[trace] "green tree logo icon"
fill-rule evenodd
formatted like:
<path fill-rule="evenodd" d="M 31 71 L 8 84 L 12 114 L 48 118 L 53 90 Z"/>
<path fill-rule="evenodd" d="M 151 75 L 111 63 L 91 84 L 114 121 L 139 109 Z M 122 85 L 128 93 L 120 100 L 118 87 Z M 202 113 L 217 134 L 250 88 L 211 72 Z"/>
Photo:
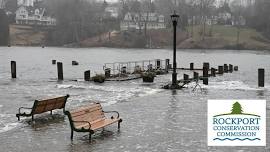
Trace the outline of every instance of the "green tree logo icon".
<path fill-rule="evenodd" d="M 239 102 L 235 102 L 232 106 L 232 109 L 230 113 L 226 113 L 215 115 L 214 117 L 222 116 L 229 115 L 247 115 L 259 117 L 261 116 L 255 114 L 245 113 L 243 112 L 241 104 Z"/>
<path fill-rule="evenodd" d="M 242 108 L 241 104 L 239 102 L 235 102 L 232 107 L 231 114 L 242 114 L 243 111 Z"/>

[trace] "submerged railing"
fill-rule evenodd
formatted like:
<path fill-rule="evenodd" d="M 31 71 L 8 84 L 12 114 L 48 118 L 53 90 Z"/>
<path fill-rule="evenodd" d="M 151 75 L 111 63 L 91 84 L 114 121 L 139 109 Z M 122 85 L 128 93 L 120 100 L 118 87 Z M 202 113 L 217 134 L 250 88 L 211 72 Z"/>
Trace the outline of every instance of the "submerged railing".
<path fill-rule="evenodd" d="M 137 61 L 119 62 L 109 63 L 105 63 L 103 67 L 103 70 L 109 74 L 109 73 L 113 75 L 128 74 L 132 74 L 149 70 L 153 70 L 162 69 L 160 70 L 168 69 L 169 67 L 169 59 L 164 60 L 158 59 L 155 59 L 151 60 L 145 60 Z"/>

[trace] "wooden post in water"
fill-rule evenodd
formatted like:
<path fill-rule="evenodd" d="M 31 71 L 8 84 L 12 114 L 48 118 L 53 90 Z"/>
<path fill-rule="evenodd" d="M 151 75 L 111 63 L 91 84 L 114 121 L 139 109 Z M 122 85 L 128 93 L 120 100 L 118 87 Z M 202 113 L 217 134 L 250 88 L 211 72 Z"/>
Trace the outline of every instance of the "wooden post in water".
<path fill-rule="evenodd" d="M 234 66 L 234 71 L 238 71 L 238 66 Z"/>
<path fill-rule="evenodd" d="M 258 86 L 260 87 L 264 87 L 265 71 L 264 69 L 258 69 Z"/>
<path fill-rule="evenodd" d="M 52 60 L 52 64 L 55 65 L 56 64 L 56 60 Z"/>
<path fill-rule="evenodd" d="M 79 65 L 79 62 L 76 61 L 72 61 L 72 65 L 74 66 Z"/>
<path fill-rule="evenodd" d="M 231 72 L 232 74 L 233 70 L 233 65 L 231 64 L 229 64 L 229 72 Z"/>
<path fill-rule="evenodd" d="M 226 64 L 224 64 L 224 73 L 228 73 L 228 65 Z"/>
<path fill-rule="evenodd" d="M 165 71 L 168 73 L 170 61 L 170 59 L 166 59 L 165 62 Z"/>
<path fill-rule="evenodd" d="M 190 70 L 194 70 L 194 63 L 190 63 Z"/>
<path fill-rule="evenodd" d="M 218 66 L 218 74 L 223 74 L 224 73 L 224 69 L 223 66 Z"/>
<path fill-rule="evenodd" d="M 169 66 L 169 69 L 172 69 L 172 64 L 169 64 L 168 68 Z"/>
<path fill-rule="evenodd" d="M 168 66 L 169 66 L 170 63 L 170 59 L 166 59 L 165 61 L 165 65 Z"/>
<path fill-rule="evenodd" d="M 160 69 L 161 65 L 161 61 L 162 60 L 158 59 L 156 61 L 156 69 Z"/>
<path fill-rule="evenodd" d="M 16 61 L 11 61 L 11 76 L 12 78 L 16 78 Z"/>
<path fill-rule="evenodd" d="M 57 66 L 58 76 L 58 80 L 63 80 L 64 79 L 63 76 L 63 66 L 62 62 L 57 62 Z"/>
<path fill-rule="evenodd" d="M 185 82 L 189 80 L 189 75 L 185 74 L 183 75 L 184 79 Z"/>
<path fill-rule="evenodd" d="M 203 67 L 203 84 L 208 85 L 208 71 L 209 69 L 207 67 Z"/>
<path fill-rule="evenodd" d="M 215 77 L 216 75 L 216 69 L 215 68 L 211 68 L 211 76 Z"/>
<path fill-rule="evenodd" d="M 210 64 L 208 62 L 204 62 L 203 65 L 203 67 L 206 67 L 209 71 L 210 67 Z"/>
<path fill-rule="evenodd" d="M 84 80 L 86 81 L 90 81 L 90 75 L 91 71 L 89 70 L 87 71 L 85 71 L 84 74 Z"/>
<path fill-rule="evenodd" d="M 105 71 L 105 77 L 108 78 L 111 76 L 111 69 L 110 68 L 106 68 Z"/>
<path fill-rule="evenodd" d="M 199 77 L 199 73 L 197 72 L 193 72 L 193 79 L 197 80 Z"/>

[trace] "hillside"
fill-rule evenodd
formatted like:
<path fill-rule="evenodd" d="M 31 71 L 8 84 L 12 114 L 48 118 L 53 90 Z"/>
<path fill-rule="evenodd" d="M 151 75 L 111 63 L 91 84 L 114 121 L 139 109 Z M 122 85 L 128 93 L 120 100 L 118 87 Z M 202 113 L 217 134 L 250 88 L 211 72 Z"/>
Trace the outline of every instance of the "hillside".
<path fill-rule="evenodd" d="M 123 31 L 125 32 L 120 32 L 116 31 L 112 32 L 111 33 L 109 37 L 109 33 L 105 33 L 100 36 L 98 36 L 86 39 L 82 41 L 81 40 L 80 46 L 83 47 L 95 47 L 100 46 L 120 48 L 146 48 L 144 47 L 153 48 L 162 48 L 167 47 L 172 45 L 172 34 L 171 30 L 165 29 L 163 30 L 148 30 L 147 33 L 147 37 L 145 37 L 144 33 L 140 33 L 133 31 L 134 32 Z M 178 43 L 182 43 L 181 42 L 186 39 L 186 33 L 184 32 L 179 32 L 177 33 L 178 37 Z"/>
<path fill-rule="evenodd" d="M 239 44 L 237 48 L 237 28 L 232 26 L 219 26 L 217 25 L 212 27 L 212 35 L 210 37 L 210 29 L 211 27 L 208 26 L 206 32 L 207 35 L 204 40 L 201 39 L 200 34 L 200 27 L 195 25 L 194 29 L 194 33 L 193 38 L 189 38 L 182 42 L 183 43 L 178 44 L 178 48 L 186 48 L 195 49 L 199 48 L 218 49 L 235 49 L 240 48 L 238 49 L 259 50 L 270 50 L 270 40 L 267 39 L 261 34 L 257 32 L 253 29 L 247 28 L 241 28 L 240 31 L 239 40 Z M 191 31 L 191 28 L 188 28 L 189 31 Z"/>
<path fill-rule="evenodd" d="M 187 28 L 188 32 L 178 30 L 177 37 L 177 48 L 182 49 L 236 49 L 259 50 L 270 50 L 270 41 L 260 34 L 253 29 L 247 28 L 241 28 L 240 35 L 239 45 L 237 47 L 237 28 L 230 26 L 212 26 L 212 34 L 210 34 L 210 27 L 206 27 L 206 36 L 204 40 L 201 39 L 199 26 L 195 26 L 193 29 L 193 37 L 191 37 L 191 28 Z M 82 40 L 78 43 L 67 44 L 63 46 L 70 47 L 103 47 L 126 48 L 163 48 L 172 47 L 172 34 L 173 34 L 171 29 L 166 29 L 162 30 L 148 30 L 146 38 L 143 33 L 139 34 L 138 32 L 124 32 L 114 31 L 110 33 L 104 33 L 100 35 L 92 37 Z M 14 25 L 10 25 L 10 39 L 11 45 L 28 46 L 39 46 L 44 45 L 46 41 L 47 31 L 43 29 L 37 28 L 30 26 Z"/>
<path fill-rule="evenodd" d="M 31 26 L 19 25 L 10 25 L 10 44 L 13 46 L 39 46 L 43 45 L 46 39 L 46 31 L 40 30 L 41 29 L 36 29 Z"/>

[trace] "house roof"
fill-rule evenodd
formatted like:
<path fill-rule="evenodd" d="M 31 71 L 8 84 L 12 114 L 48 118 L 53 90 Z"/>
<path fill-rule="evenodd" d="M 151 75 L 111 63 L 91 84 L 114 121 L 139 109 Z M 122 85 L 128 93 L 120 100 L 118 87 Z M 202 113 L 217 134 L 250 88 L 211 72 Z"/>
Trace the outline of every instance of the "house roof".
<path fill-rule="evenodd" d="M 24 8 L 28 13 L 28 15 L 35 15 L 35 11 L 38 10 L 39 10 L 39 15 L 44 15 L 45 11 L 45 8 L 39 7 L 25 6 L 22 5 L 20 6 L 19 7 L 17 10 Z"/>
<path fill-rule="evenodd" d="M 128 12 L 129 13 L 126 13 L 124 20 L 128 21 L 129 19 L 129 21 L 133 20 L 137 20 L 141 17 L 142 21 L 143 19 L 144 21 L 145 17 L 146 19 L 148 14 L 148 19 L 150 21 L 157 21 L 162 18 L 164 18 L 164 15 L 163 15 L 156 13 L 147 13 L 149 14 L 145 13 L 140 14 L 136 13 L 132 13 Z"/>

